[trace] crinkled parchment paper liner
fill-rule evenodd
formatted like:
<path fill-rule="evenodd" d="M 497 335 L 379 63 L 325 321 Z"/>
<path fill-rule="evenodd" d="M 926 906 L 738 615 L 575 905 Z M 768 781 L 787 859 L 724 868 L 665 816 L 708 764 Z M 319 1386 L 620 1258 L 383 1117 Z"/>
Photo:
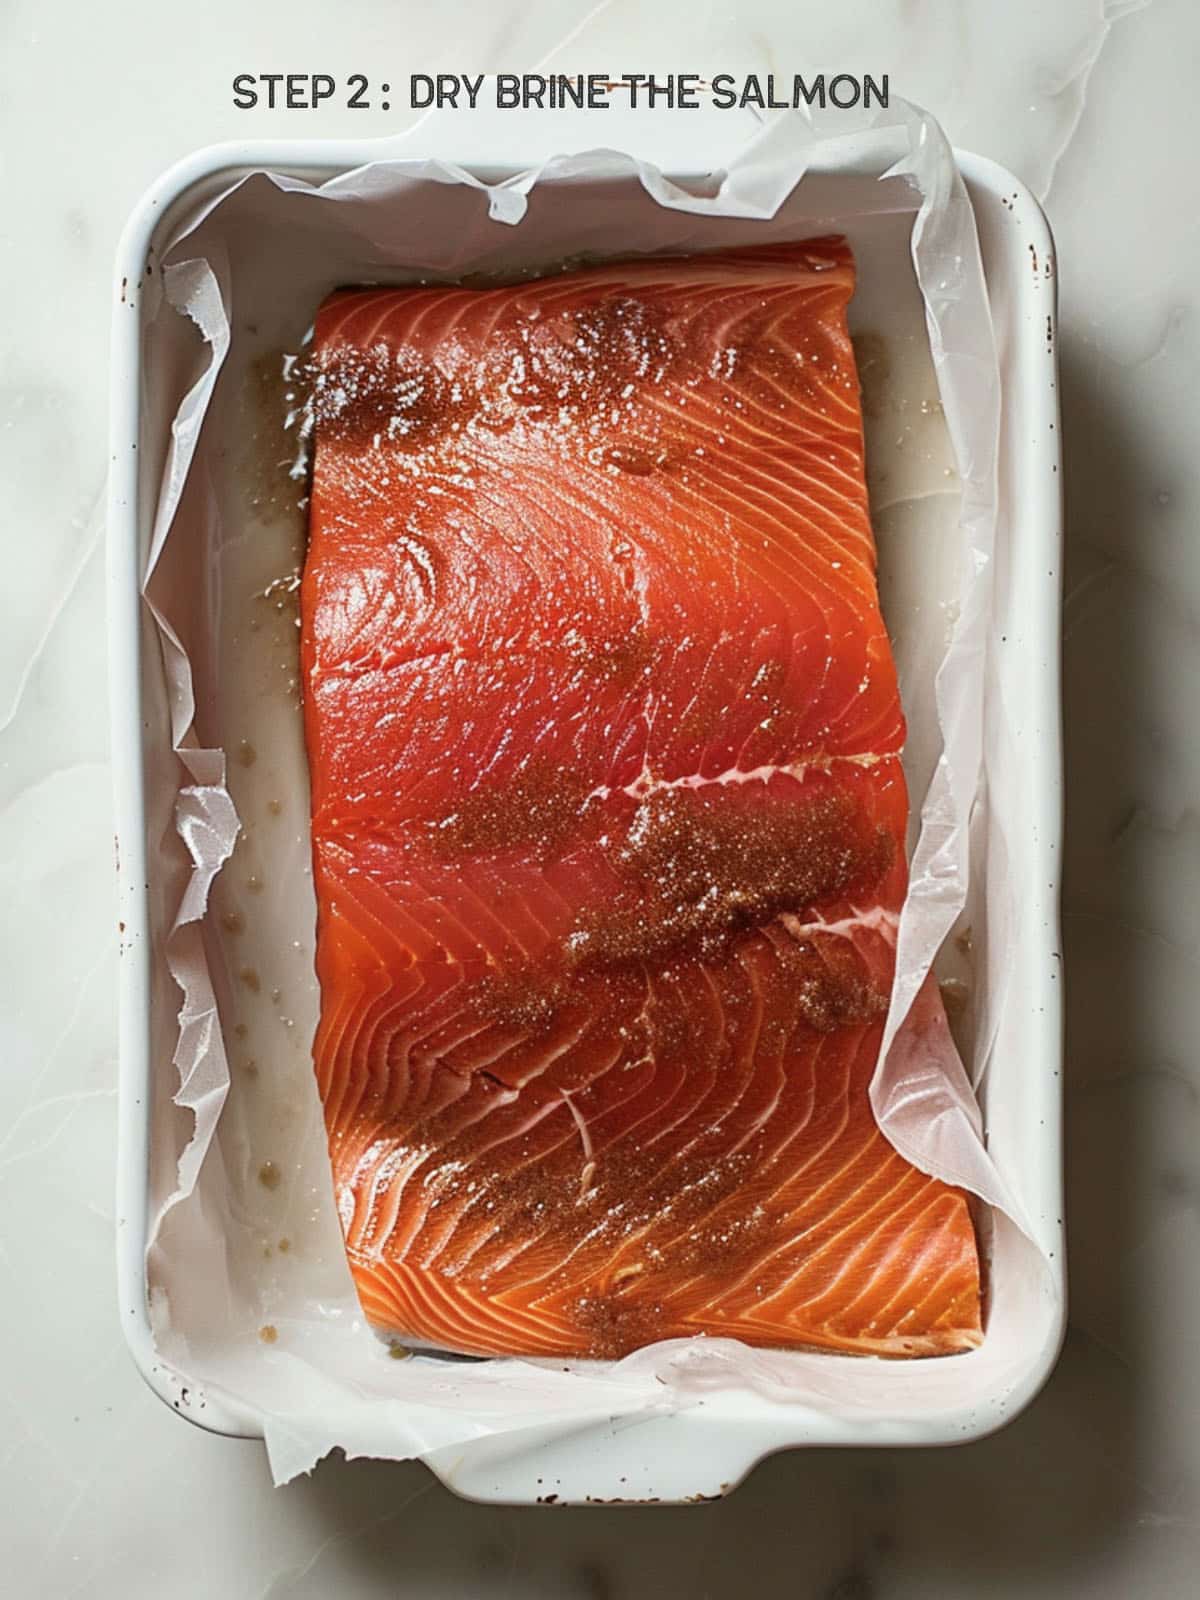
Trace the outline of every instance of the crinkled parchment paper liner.
<path fill-rule="evenodd" d="M 145 414 L 173 421 L 145 564 L 144 592 L 162 650 L 152 672 L 173 744 L 150 786 L 152 816 L 160 823 L 158 891 L 179 896 L 156 997 L 158 1040 L 173 1034 L 177 1086 L 156 1105 L 148 1268 L 156 1342 L 165 1363 L 261 1412 L 276 1480 L 304 1471 L 330 1449 L 402 1459 L 499 1433 L 687 1406 L 714 1387 L 745 1389 L 783 1405 L 892 1419 L 920 1417 L 1016 1379 L 1033 1328 L 1050 1320 L 1040 1249 L 1023 1217 L 1020 1154 L 1002 1169 L 986 1152 L 977 1102 L 933 999 L 933 961 L 968 920 L 988 937 L 987 980 L 974 1011 L 971 1079 L 984 1075 L 1000 999 L 994 948 L 1014 919 L 1003 882 L 984 885 L 971 863 L 986 802 L 981 775 L 999 435 L 999 373 L 971 206 L 942 133 L 929 117 L 896 101 L 872 121 L 838 117 L 830 133 L 790 114 L 772 122 L 720 180 L 693 194 L 633 158 L 605 151 L 561 158 L 495 187 L 436 161 L 387 159 L 316 186 L 281 174 L 248 174 L 179 225 L 161 259 L 146 343 Z M 942 1361 L 892 1363 L 799 1352 L 752 1351 L 725 1340 L 662 1343 L 615 1364 L 396 1359 L 360 1318 L 341 1248 L 308 1053 L 315 1010 L 303 758 L 297 707 L 271 674 L 289 669 L 286 549 L 269 493 L 247 484 L 256 423 L 244 404 L 248 379 L 297 344 L 320 296 L 337 283 L 535 267 L 573 254 L 712 247 L 753 237 L 798 237 L 837 228 L 848 233 L 860 262 L 860 297 L 887 322 L 890 302 L 912 296 L 910 340 L 940 416 L 921 459 L 949 450 L 940 493 L 903 484 L 873 498 L 887 608 L 889 566 L 899 572 L 893 628 L 911 731 L 906 763 L 920 820 L 898 940 L 897 977 L 871 1097 L 882 1129 L 912 1162 L 968 1188 L 982 1200 L 994 1293 L 982 1349 Z M 950 598 L 935 609 L 922 603 L 939 570 Z M 871 287 L 871 261 L 893 258 L 895 276 Z M 989 733 L 992 758 L 1005 747 L 1002 726 Z M 815 156 L 829 169 L 800 181 Z"/>

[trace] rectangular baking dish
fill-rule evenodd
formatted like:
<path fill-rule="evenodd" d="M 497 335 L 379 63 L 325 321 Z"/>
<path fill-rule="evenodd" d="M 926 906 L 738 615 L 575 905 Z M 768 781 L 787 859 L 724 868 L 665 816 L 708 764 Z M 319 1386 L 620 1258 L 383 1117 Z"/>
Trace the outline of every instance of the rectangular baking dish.
<path fill-rule="evenodd" d="M 119 1028 L 118 1275 L 121 1318 L 136 1362 L 151 1386 L 168 1404 L 214 1432 L 259 1437 L 263 1425 L 252 1409 L 196 1386 L 157 1359 L 151 1328 L 145 1268 L 152 1141 L 154 1080 L 165 1068 L 149 1034 L 151 962 L 170 925 L 170 911 L 151 876 L 145 782 L 149 762 L 162 756 L 142 702 L 142 648 L 146 624 L 137 568 L 155 487 L 140 475 L 138 446 L 166 420 L 144 414 L 140 296 L 131 293 L 174 215 L 222 188 L 241 171 L 262 167 L 316 181 L 383 156 L 444 158 L 493 183 L 559 154 L 598 144 L 596 121 L 577 113 L 523 115 L 431 118 L 395 141 L 245 143 L 203 149 L 168 172 L 139 203 L 123 236 L 115 274 L 108 552 L 109 620 L 121 945 Z M 1038 203 L 1011 174 L 978 156 L 957 156 L 973 201 L 996 328 L 1003 384 L 997 576 L 1002 692 L 1017 734 L 1019 814 L 991 813 L 1015 868 L 1033 889 L 1023 902 L 1024 921 L 1010 953 L 1012 977 L 1000 1022 L 1003 1045 L 1037 1064 L 1020 1104 L 988 1107 L 989 1124 L 998 1119 L 1035 1147 L 1037 1217 L 1061 1306 L 1064 1296 L 1061 1226 L 1061 984 L 1058 903 L 1061 785 L 1059 646 L 1061 521 L 1053 244 Z M 1061 1335 L 1061 1316 L 1001 1408 L 951 1406 L 918 1427 L 886 1418 L 833 1416 L 740 1393 L 721 1393 L 686 1411 L 553 1437 L 532 1431 L 474 1446 L 467 1457 L 439 1451 L 429 1464 L 456 1492 L 478 1499 L 533 1503 L 551 1488 L 560 1502 L 607 1499 L 677 1501 L 725 1493 L 766 1453 L 796 1445 L 935 1444 L 976 1438 L 1017 1413 L 1037 1392 L 1053 1365 Z M 602 122 L 604 146 L 628 149 L 679 179 L 718 171 L 756 128 L 752 119 L 707 112 L 685 118 L 614 110 Z"/>

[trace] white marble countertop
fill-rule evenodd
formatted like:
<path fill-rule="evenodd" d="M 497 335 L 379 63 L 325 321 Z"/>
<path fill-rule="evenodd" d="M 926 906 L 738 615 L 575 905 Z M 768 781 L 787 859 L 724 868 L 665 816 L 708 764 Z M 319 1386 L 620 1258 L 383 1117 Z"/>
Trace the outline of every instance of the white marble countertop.
<path fill-rule="evenodd" d="M 526 1597 L 721 1596 L 742 1590 L 859 1600 L 928 1596 L 1181 1596 L 1196 1593 L 1200 1546 L 1200 1387 L 1193 1350 L 1200 1324 L 1200 742 L 1196 738 L 1200 561 L 1193 535 L 1200 480 L 1194 425 L 1200 252 L 1189 106 L 1200 45 L 1200 10 L 1186 0 L 972 0 L 766 0 L 639 7 L 630 0 L 384 7 L 367 0 L 218 1 L 177 14 L 141 0 L 111 8 L 17 0 L 0 15 L 0 149 L 5 179 L 0 268 L 9 312 L 0 336 L 0 461 L 8 525 L 0 662 L 0 1300 L 0 1563 L 18 1595 Z M 275 69 L 381 72 L 393 70 L 871 70 L 937 113 L 955 141 L 1007 164 L 1044 198 L 1058 241 L 1068 528 L 1065 612 L 1070 1333 L 1056 1375 L 1029 1411 L 992 1439 L 951 1451 L 794 1453 L 767 1461 L 729 1501 L 697 1509 L 515 1511 L 460 1503 L 418 1466 L 327 1461 L 307 1480 L 273 1490 L 261 1446 L 212 1437 L 175 1419 L 141 1384 L 121 1340 L 113 1292 L 114 1007 L 116 958 L 98 501 L 105 474 L 109 275 L 117 234 L 138 194 L 163 167 L 192 148 L 251 131 L 229 97 L 234 73 Z M 253 133 L 310 136 L 397 131 L 411 115 L 326 111 L 254 113 Z"/>

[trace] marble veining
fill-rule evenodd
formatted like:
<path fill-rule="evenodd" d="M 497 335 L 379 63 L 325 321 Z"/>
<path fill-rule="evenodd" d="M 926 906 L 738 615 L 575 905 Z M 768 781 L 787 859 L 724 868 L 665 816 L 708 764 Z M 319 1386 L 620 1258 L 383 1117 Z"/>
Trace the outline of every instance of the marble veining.
<path fill-rule="evenodd" d="M 8 555 L 0 646 L 0 1216 L 0 1554 L 21 1595 L 544 1597 L 721 1596 L 740 1592 L 751 1569 L 765 1592 L 857 1600 L 935 1596 L 1165 1597 L 1194 1593 L 1200 1546 L 1200 1389 L 1193 1349 L 1200 1318 L 1200 740 L 1200 567 L 1195 532 L 1200 470 L 1194 435 L 1200 246 L 1188 112 L 1200 14 L 1188 0 L 1009 0 L 855 0 L 643 8 L 629 0 L 489 6 L 469 0 L 389 11 L 364 1 L 287 0 L 170 12 L 142 0 L 111 10 L 15 0 L 0 13 L 0 147 L 7 155 L 0 269 L 11 311 L 0 339 L 0 476 L 6 487 Z M 300 39 L 306 64 L 333 72 L 393 70 L 888 70 L 893 88 L 933 108 L 956 141 L 1009 165 L 1046 199 L 1058 245 L 1068 527 L 1064 641 L 1068 798 L 1065 952 L 1068 981 L 1068 1200 L 1071 1327 L 1059 1369 L 1034 1407 L 995 1437 L 955 1451 L 794 1453 L 767 1461 L 729 1501 L 693 1510 L 507 1510 L 458 1502 L 419 1467 L 333 1460 L 282 1492 L 271 1489 L 262 1450 L 185 1427 L 145 1391 L 123 1347 L 112 1290 L 116 936 L 104 681 L 103 588 L 96 504 L 105 473 L 108 276 L 119 228 L 147 181 L 190 148 L 249 131 L 227 95 L 233 73 L 295 59 Z M 373 134 L 403 127 L 396 113 L 256 113 L 255 135 Z"/>

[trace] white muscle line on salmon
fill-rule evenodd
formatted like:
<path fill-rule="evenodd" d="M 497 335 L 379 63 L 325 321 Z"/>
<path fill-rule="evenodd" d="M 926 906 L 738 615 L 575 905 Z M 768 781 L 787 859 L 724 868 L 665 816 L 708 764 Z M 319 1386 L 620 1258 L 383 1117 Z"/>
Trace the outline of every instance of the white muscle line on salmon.
<path fill-rule="evenodd" d="M 914 1253 L 910 1242 L 898 1236 L 882 1256 L 875 1255 L 882 1268 L 893 1263 L 905 1270 L 893 1280 L 893 1293 L 884 1300 L 871 1302 L 873 1285 L 865 1276 L 858 1293 L 845 1302 L 841 1312 L 856 1311 L 869 1305 L 874 1313 L 864 1329 L 869 1334 L 885 1333 L 894 1336 L 902 1334 L 900 1323 L 911 1307 L 920 1305 L 935 1287 L 942 1274 L 947 1227 L 953 1228 L 952 1215 L 926 1225 L 925 1221 L 935 1209 L 936 1202 L 928 1198 L 919 1214 L 922 1222 L 923 1241 Z M 881 1271 L 880 1280 L 886 1282 L 886 1277 Z"/>
<path fill-rule="evenodd" d="M 784 583 L 803 579 L 805 587 L 814 597 L 823 591 L 843 604 L 848 599 L 844 583 L 834 580 L 825 564 L 800 549 L 788 547 L 790 540 L 794 546 L 794 528 L 797 521 L 797 506 L 794 501 L 788 510 L 776 497 L 760 496 L 754 501 L 747 498 L 746 485 L 743 481 L 726 494 L 726 514 L 735 503 L 752 514 L 749 521 L 744 513 L 735 520 L 740 529 L 747 530 L 757 524 L 756 542 L 748 547 L 758 551 L 765 566 L 773 569 Z M 691 486 L 682 478 L 674 491 L 681 511 L 685 508 L 699 520 L 711 511 L 719 473 L 711 471 L 704 486 Z M 828 536 L 827 529 L 806 521 L 815 539 Z M 852 547 L 840 545 L 848 560 L 856 560 Z M 869 534 L 869 524 L 864 508 L 861 513 L 862 528 Z M 770 539 L 761 536 L 769 528 L 773 534 Z M 726 478 L 722 482 L 733 483 L 737 481 Z M 781 510 L 771 510 L 772 503 Z"/>
<path fill-rule="evenodd" d="M 585 1118 L 575 1105 L 568 1091 L 560 1088 L 559 1093 L 576 1124 L 579 1130 L 584 1156 L 584 1162 L 580 1176 L 580 1190 L 581 1196 L 587 1193 L 592 1184 L 596 1168 L 593 1145 Z"/>
<path fill-rule="evenodd" d="M 585 1160 L 581 1175 L 580 1201 L 591 1192 L 591 1181 L 595 1168 L 595 1162 L 591 1155 L 590 1137 L 578 1111 L 569 1100 L 567 1091 L 559 1089 L 558 1093 L 567 1104 L 583 1138 Z M 490 1264 L 489 1272 L 504 1270 L 523 1254 L 536 1248 L 545 1237 L 547 1229 L 543 1227 L 514 1243 Z M 477 1254 L 487 1250 L 506 1224 L 502 1216 L 487 1233 L 481 1234 L 467 1250 L 457 1258 L 459 1272 L 469 1268 Z M 506 1139 L 515 1139 L 527 1133 L 558 1109 L 559 1101 L 552 1093 L 539 1108 L 536 1115 L 528 1125 L 507 1134 Z M 567 1138 L 562 1138 L 530 1160 L 521 1164 L 521 1169 L 534 1169 L 566 1146 Z M 482 1190 L 470 1198 L 460 1209 L 454 1224 L 455 1228 L 474 1206 L 488 1203 Z M 616 1059 L 614 1055 L 599 1074 L 602 1078 L 612 1067 Z M 557 1264 L 530 1281 L 535 1282 L 557 1270 Z"/>
<path fill-rule="evenodd" d="M 433 606 L 437 597 L 437 578 L 435 569 L 428 550 L 415 536 L 405 533 L 397 533 L 394 540 L 412 559 L 419 571 L 418 583 L 423 592 L 426 603 L 429 607 Z"/>
<path fill-rule="evenodd" d="M 888 910 L 882 906 L 876 906 L 862 912 L 856 908 L 847 916 L 829 922 L 818 915 L 812 920 L 804 922 L 790 912 L 782 914 L 779 921 L 794 938 L 802 939 L 820 933 L 850 938 L 859 931 L 879 932 L 890 944 L 895 944 L 899 922 L 899 914 Z"/>
<path fill-rule="evenodd" d="M 373 1259 L 381 1258 L 394 1224 L 381 1227 L 381 1196 L 391 1194 L 397 1203 L 405 1183 L 426 1156 L 424 1147 L 385 1146 L 379 1155 L 380 1142 L 375 1142 L 360 1159 L 351 1179 L 351 1188 L 359 1198 L 354 1219 L 352 1239 L 357 1248 Z"/>
<path fill-rule="evenodd" d="M 695 772 L 670 779 L 654 777 L 645 762 L 641 774 L 629 784 L 616 788 L 600 785 L 588 794 L 587 801 L 609 799 L 613 794 L 622 793 L 633 799 L 642 799 L 652 794 L 671 790 L 746 784 L 753 782 L 765 783 L 777 776 L 801 778 L 807 771 L 829 771 L 836 763 L 868 768 L 897 758 L 890 754 L 864 753 L 860 754 L 820 754 L 783 764 L 766 764 L 752 769 L 730 768 L 709 778 Z"/>
<path fill-rule="evenodd" d="M 803 1258 L 803 1273 L 816 1283 L 811 1294 L 793 1303 L 793 1309 L 809 1311 L 828 1297 L 831 1284 L 853 1279 L 864 1252 L 868 1250 L 880 1231 L 880 1226 L 921 1208 L 925 1202 L 923 1190 L 909 1195 L 897 1205 L 894 1194 L 912 1174 L 894 1151 L 874 1171 L 871 1182 L 881 1191 L 864 1210 L 857 1190 L 841 1181 L 852 1172 L 864 1146 L 847 1154 L 837 1170 L 830 1173 L 817 1191 L 808 1197 L 800 1211 L 789 1218 L 790 1242 L 808 1241 L 814 1233 L 826 1235 L 821 1242 L 810 1248 Z M 833 1189 L 842 1196 L 834 1207 L 822 1214 L 813 1203 L 823 1190 Z M 790 1245 L 786 1242 L 777 1244 L 758 1264 L 759 1272 L 787 1255 Z M 786 1283 L 759 1301 L 760 1307 L 767 1306 L 787 1290 Z M 831 1256 L 835 1259 L 831 1274 L 813 1273 L 815 1264 L 828 1261 Z M 896 1173 L 896 1180 L 884 1188 L 879 1181 L 881 1173 L 886 1177 Z M 838 1253 L 850 1240 L 850 1252 L 840 1259 Z M 801 1219 L 807 1210 L 813 1220 L 802 1226 Z"/>
<path fill-rule="evenodd" d="M 558 1099 L 552 1093 L 525 1116 L 506 1123 L 500 1135 L 478 1142 L 473 1152 L 476 1159 L 509 1143 L 523 1139 L 558 1107 Z M 465 1195 L 443 1240 L 430 1252 L 426 1265 L 431 1264 L 444 1244 L 449 1243 L 455 1230 L 468 1213 L 488 1203 L 483 1186 Z M 541 1078 L 553 1062 L 573 1048 L 587 1029 L 581 1028 L 546 1060 L 535 1076 Z M 520 1090 L 516 1089 L 495 1097 L 485 1114 L 494 1109 L 503 1109 L 515 1103 L 532 1080 L 527 1079 Z M 467 1267 L 477 1250 L 484 1247 L 496 1230 L 482 1237 L 459 1258 L 460 1269 Z M 540 1157 L 534 1158 L 530 1165 L 536 1165 Z M 566 1141 L 557 1141 L 555 1148 Z"/>
<path fill-rule="evenodd" d="M 737 1109 L 753 1077 L 753 1070 L 743 1079 L 733 1099 L 727 1101 L 723 1108 L 701 1119 L 701 1125 L 693 1135 L 682 1144 L 674 1141 L 671 1154 L 664 1163 L 663 1170 L 685 1161 L 706 1136 L 719 1130 Z M 691 1115 L 697 1118 L 700 1104 L 711 1107 L 713 1101 L 726 1088 L 727 1072 L 714 1072 L 712 1079 L 700 1103 L 693 1107 Z M 723 995 L 709 968 L 703 962 L 698 970 L 712 993 L 717 1011 L 722 1019 L 721 1038 L 725 1037 L 724 1027 L 725 1007 Z M 663 1131 L 668 1139 L 673 1132 L 672 1127 Z M 648 1145 L 656 1142 L 656 1136 L 647 1141 Z"/>

